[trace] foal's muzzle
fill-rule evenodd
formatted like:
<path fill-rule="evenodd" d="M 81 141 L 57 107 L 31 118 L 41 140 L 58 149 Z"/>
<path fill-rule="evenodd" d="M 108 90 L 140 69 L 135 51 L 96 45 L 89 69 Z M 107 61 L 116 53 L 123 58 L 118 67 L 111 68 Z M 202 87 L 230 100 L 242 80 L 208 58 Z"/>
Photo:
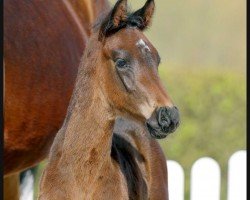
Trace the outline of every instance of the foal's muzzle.
<path fill-rule="evenodd" d="M 179 120 L 180 122 L 179 116 L 179 112 L 176 106 L 173 107 L 162 107 L 156 110 L 152 115 L 146 122 L 147 127 L 151 136 L 157 139 L 161 139 L 166 137 L 169 134 L 174 132 L 179 125 Z"/>

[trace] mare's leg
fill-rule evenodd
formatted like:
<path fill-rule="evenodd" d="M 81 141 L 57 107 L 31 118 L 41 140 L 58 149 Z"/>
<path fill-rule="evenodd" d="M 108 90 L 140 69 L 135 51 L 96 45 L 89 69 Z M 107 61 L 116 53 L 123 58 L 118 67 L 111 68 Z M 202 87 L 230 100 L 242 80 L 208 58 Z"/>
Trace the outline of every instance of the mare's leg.
<path fill-rule="evenodd" d="M 19 200 L 19 173 L 18 173 L 4 177 L 4 200 Z"/>

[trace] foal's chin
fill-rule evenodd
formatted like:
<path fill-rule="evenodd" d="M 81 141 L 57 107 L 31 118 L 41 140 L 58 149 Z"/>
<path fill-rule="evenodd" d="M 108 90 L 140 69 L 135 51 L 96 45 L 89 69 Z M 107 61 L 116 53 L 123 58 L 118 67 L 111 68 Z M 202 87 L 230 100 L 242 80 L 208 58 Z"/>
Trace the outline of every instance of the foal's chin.
<path fill-rule="evenodd" d="M 148 123 L 146 123 L 147 129 L 151 137 L 157 139 L 161 139 L 166 138 L 169 134 L 175 132 L 173 131 L 175 130 L 166 132 L 162 131 L 162 130 L 159 126 L 157 127 L 153 127 Z"/>

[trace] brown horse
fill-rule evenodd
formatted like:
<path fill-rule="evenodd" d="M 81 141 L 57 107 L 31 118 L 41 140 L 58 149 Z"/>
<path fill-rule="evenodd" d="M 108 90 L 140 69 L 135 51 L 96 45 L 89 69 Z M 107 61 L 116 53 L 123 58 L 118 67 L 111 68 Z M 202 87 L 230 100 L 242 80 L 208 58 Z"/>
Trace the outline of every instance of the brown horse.
<path fill-rule="evenodd" d="M 110 8 L 106 0 L 82 0 L 78 1 L 72 0 L 49 1 L 51 0 L 34 1 L 4 0 L 4 65 L 5 77 L 4 122 L 4 191 L 5 199 L 18 199 L 18 188 L 19 172 L 38 163 L 46 157 L 55 135 L 59 129 L 66 115 L 66 112 L 73 89 L 81 56 L 91 31 L 91 25 L 98 14 Z"/>
<path fill-rule="evenodd" d="M 132 119 L 142 127 L 146 122 L 148 131 L 153 138 L 162 138 L 175 131 L 179 123 L 178 109 L 173 105 L 159 78 L 157 70 L 160 60 L 157 50 L 144 35 L 143 31 L 150 24 L 154 9 L 154 0 L 148 0 L 144 6 L 136 12 L 127 13 L 127 0 L 119 0 L 109 14 L 95 25 L 87 45 L 79 68 L 75 87 L 64 123 L 55 138 L 49 156 L 49 161 L 41 179 L 39 200 L 84 199 L 168 199 L 167 193 L 166 180 L 158 179 L 161 175 L 166 178 L 166 167 L 165 160 L 152 158 L 160 151 L 155 143 L 144 136 L 142 131 L 139 135 L 133 134 L 124 135 L 127 131 L 122 131 L 122 121 L 117 125 L 119 134 L 113 134 L 116 118 L 120 116 Z M 124 128 L 130 129 L 127 123 Z"/>

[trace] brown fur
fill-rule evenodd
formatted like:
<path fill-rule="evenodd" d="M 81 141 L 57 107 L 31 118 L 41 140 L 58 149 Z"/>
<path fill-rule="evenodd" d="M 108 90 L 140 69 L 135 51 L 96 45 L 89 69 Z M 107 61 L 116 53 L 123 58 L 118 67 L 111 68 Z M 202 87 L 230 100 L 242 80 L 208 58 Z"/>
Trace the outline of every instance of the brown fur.
<path fill-rule="evenodd" d="M 141 173 L 140 177 L 144 177 L 149 192 L 145 195 L 141 195 L 131 198 L 128 187 L 132 179 L 126 178 L 126 171 L 122 170 L 121 160 L 112 158 L 113 129 L 115 125 L 115 120 L 119 115 L 131 118 L 139 123 L 141 128 L 147 117 L 139 105 L 145 105 L 151 109 L 151 115 L 157 107 L 173 105 L 161 83 L 157 74 L 157 52 L 140 30 L 134 27 L 129 27 L 121 30 L 111 36 L 106 38 L 104 42 L 98 40 L 99 36 L 98 30 L 92 34 L 85 51 L 78 73 L 75 87 L 64 123 L 54 140 L 49 156 L 49 161 L 41 179 L 39 200 L 76 199 L 117 199 L 168 199 L 167 182 L 167 173 L 165 159 L 159 147 L 158 143 L 146 137 L 146 131 L 136 131 L 128 136 L 127 140 L 131 146 L 141 153 L 144 161 L 133 165 L 139 167 L 137 173 Z M 117 49 L 123 49 L 130 53 L 139 62 L 134 73 L 136 91 L 126 91 L 125 85 L 118 76 L 114 63 L 113 52 Z M 148 67 L 148 63 L 135 45 L 140 39 L 146 41 L 151 50 L 154 65 Z M 126 131 L 120 131 L 119 134 L 126 137 Z M 135 156 L 132 152 L 131 156 Z M 146 192 L 146 188 L 142 192 Z"/>
<path fill-rule="evenodd" d="M 119 7 L 115 13 L 114 14 L 114 20 L 113 22 L 115 27 L 117 27 L 120 23 L 120 21 L 125 21 L 127 16 L 127 1 L 122 1 L 122 3 L 118 5 Z"/>
<path fill-rule="evenodd" d="M 4 2 L 4 54 L 5 76 L 4 139 L 4 174 L 9 174 L 18 172 L 39 162 L 46 156 L 50 146 L 56 133 L 62 124 L 73 88 L 81 55 L 85 47 L 86 41 L 90 34 L 91 21 L 93 17 L 87 17 L 90 15 L 96 17 L 100 9 L 98 4 L 90 4 L 89 1 L 65 1 L 27 1 L 23 2 L 14 0 Z M 64 2 L 71 6 L 72 10 L 68 9 Z M 103 7 L 108 6 L 100 0 L 99 0 Z"/>
<path fill-rule="evenodd" d="M 81 55 L 85 48 L 86 42 L 90 34 L 91 26 L 97 15 L 109 7 L 107 0 L 99 0 L 94 3 L 90 0 L 76 1 L 72 0 L 54 1 L 45 0 L 41 1 L 32 1 L 6 0 L 4 3 L 4 62 L 5 80 L 4 119 L 4 175 L 14 175 L 8 177 L 8 181 L 13 177 L 13 183 L 18 176 L 17 173 L 27 168 L 37 164 L 46 157 L 55 135 L 62 124 L 69 102 L 72 93 Z M 11 196 L 18 188 L 9 188 L 5 187 L 5 196 L 7 196 L 6 191 L 12 191 Z"/>

